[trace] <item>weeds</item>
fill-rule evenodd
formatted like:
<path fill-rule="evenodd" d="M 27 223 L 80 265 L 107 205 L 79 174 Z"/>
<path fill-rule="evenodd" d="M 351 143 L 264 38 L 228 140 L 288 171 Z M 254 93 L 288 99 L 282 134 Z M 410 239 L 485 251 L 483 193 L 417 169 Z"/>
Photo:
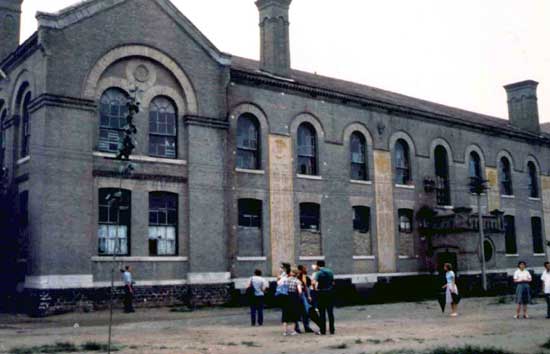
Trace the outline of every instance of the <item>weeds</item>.
<path fill-rule="evenodd" d="M 47 353 L 51 354 L 64 353 L 71 353 L 83 351 L 99 351 L 103 352 L 107 351 L 107 344 L 95 342 L 87 342 L 79 346 L 69 342 L 58 342 L 52 345 L 45 345 L 29 347 L 17 347 L 13 348 L 8 352 L 11 354 L 38 354 Z M 112 346 L 110 351 L 118 351 L 122 348 Z"/>

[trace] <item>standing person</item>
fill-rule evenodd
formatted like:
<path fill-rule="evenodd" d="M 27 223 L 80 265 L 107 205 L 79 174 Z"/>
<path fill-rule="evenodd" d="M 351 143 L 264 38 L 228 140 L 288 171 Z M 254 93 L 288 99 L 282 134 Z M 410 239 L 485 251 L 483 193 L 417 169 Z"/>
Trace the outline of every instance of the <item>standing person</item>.
<path fill-rule="evenodd" d="M 458 316 L 457 309 L 458 303 L 454 300 L 458 295 L 458 289 L 456 283 L 456 277 L 451 264 L 446 262 L 444 265 L 446 284 L 442 287 L 446 289 L 446 304 L 451 306 L 452 310 L 450 316 L 454 317 Z"/>
<path fill-rule="evenodd" d="M 283 327 L 283 336 L 293 336 L 299 333 L 295 330 L 291 331 L 293 332 L 288 332 L 288 324 L 294 323 L 295 329 L 298 325 L 298 323 L 300 316 L 300 297 L 303 291 L 301 282 L 295 277 L 299 274 L 297 270 L 292 270 L 287 277 L 282 280 L 288 289 L 287 301 L 283 307 L 283 315 L 282 319 Z"/>
<path fill-rule="evenodd" d="M 328 313 L 329 325 L 329 330 L 331 335 L 335 334 L 334 313 L 334 275 L 331 269 L 326 268 L 324 260 L 316 261 L 318 269 L 314 276 L 314 286 L 317 292 L 318 300 L 318 308 L 320 312 L 320 331 L 321 335 L 326 335 L 326 317 Z"/>
<path fill-rule="evenodd" d="M 544 265 L 545 269 L 541 277 L 541 278 L 543 285 L 543 292 L 546 299 L 547 305 L 547 313 L 546 318 L 550 320 L 550 262 L 545 262 Z"/>
<path fill-rule="evenodd" d="M 124 313 L 130 313 L 135 312 L 133 305 L 134 288 L 133 287 L 133 280 L 130 266 L 125 266 L 125 268 L 121 269 L 124 287 L 124 300 L 123 298 L 124 306 Z"/>
<path fill-rule="evenodd" d="M 517 304 L 516 315 L 513 317 L 519 320 L 521 307 L 523 306 L 523 318 L 525 319 L 529 318 L 527 311 L 527 307 L 531 300 L 530 283 L 532 280 L 531 274 L 529 272 L 526 268 L 527 267 L 526 262 L 520 261 L 518 264 L 518 268 L 515 272 L 513 277 L 514 283 L 518 284 L 517 285 L 516 292 L 516 302 Z"/>
<path fill-rule="evenodd" d="M 257 318 L 257 322 L 259 326 L 263 326 L 263 320 L 264 298 L 265 292 L 269 286 L 268 282 L 262 277 L 262 270 L 256 269 L 253 276 L 250 279 L 248 285 L 252 292 L 250 298 L 251 325 L 254 326 L 256 325 L 256 316 Z"/>
<path fill-rule="evenodd" d="M 301 312 L 301 317 L 304 327 L 304 331 L 307 333 L 314 333 L 309 324 L 309 316 L 308 314 L 311 307 L 312 298 L 311 297 L 310 288 L 312 284 L 311 278 L 307 275 L 307 268 L 303 265 L 298 265 L 298 280 L 301 282 L 303 291 L 300 297 L 301 304 L 300 308 Z M 295 329 L 299 334 L 299 327 Z"/>

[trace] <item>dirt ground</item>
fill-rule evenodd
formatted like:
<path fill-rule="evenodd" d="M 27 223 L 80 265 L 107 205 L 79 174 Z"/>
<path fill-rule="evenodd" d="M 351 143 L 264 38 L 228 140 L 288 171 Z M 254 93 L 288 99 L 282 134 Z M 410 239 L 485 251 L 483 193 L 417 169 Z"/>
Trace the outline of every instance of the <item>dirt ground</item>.
<path fill-rule="evenodd" d="M 221 353 L 226 354 L 261 353 L 314 353 L 318 354 L 337 353 L 355 354 L 366 353 L 386 353 L 402 349 L 421 350 L 442 346 L 453 347 L 468 345 L 500 348 L 519 353 L 545 353 L 540 346 L 550 338 L 550 320 L 545 319 L 545 305 L 542 300 L 530 308 L 530 320 L 514 320 L 514 303 L 500 304 L 497 298 L 463 299 L 459 310 L 460 316 L 454 319 L 442 314 L 436 301 L 351 307 L 336 309 L 336 336 L 319 336 L 312 334 L 305 334 L 294 337 L 283 337 L 279 321 L 281 313 L 273 309 L 266 310 L 266 322 L 263 327 L 250 327 L 247 309 L 207 309 L 190 312 L 172 312 L 168 309 L 144 309 L 132 314 L 115 313 L 114 342 L 123 348 L 117 353 L 182 353 L 186 354 Z M 80 344 L 87 341 L 106 342 L 108 312 L 69 314 L 41 319 L 33 319 L 23 316 L 0 315 L 0 352 L 5 353 L 14 347 L 44 345 L 64 341 Z"/>

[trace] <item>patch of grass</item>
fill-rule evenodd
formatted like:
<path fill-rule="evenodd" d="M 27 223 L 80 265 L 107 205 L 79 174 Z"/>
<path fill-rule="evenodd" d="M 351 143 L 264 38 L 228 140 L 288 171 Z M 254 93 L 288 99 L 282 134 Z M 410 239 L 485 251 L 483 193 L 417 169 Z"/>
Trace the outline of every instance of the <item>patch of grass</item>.
<path fill-rule="evenodd" d="M 193 312 L 193 309 L 183 306 L 185 307 L 175 307 L 170 309 L 170 312 L 185 313 L 189 312 Z"/>
<path fill-rule="evenodd" d="M 256 343 L 252 341 L 242 341 L 241 344 L 248 347 L 262 347 Z"/>
<path fill-rule="evenodd" d="M 87 342 L 79 346 L 69 342 L 58 342 L 52 345 L 45 345 L 30 347 L 17 347 L 13 348 L 8 352 L 11 354 L 38 354 L 47 353 L 51 354 L 66 353 L 71 353 L 83 351 L 98 351 L 103 352 L 107 351 L 107 344 L 95 342 Z M 122 348 L 115 346 L 111 345 L 111 351 L 118 351 Z"/>
<path fill-rule="evenodd" d="M 355 340 L 355 344 L 362 344 L 363 343 L 362 339 L 359 339 L 359 338 Z"/>
<path fill-rule="evenodd" d="M 546 349 L 550 349 L 550 337 L 545 343 L 541 345 L 541 347 Z"/>
<path fill-rule="evenodd" d="M 430 354 L 513 354 L 512 352 L 490 347 L 482 348 L 484 347 L 465 346 L 467 347 L 453 348 L 438 348 L 433 350 L 428 353 Z"/>
<path fill-rule="evenodd" d="M 341 344 L 329 346 L 330 349 L 347 349 L 348 347 L 349 346 L 345 343 L 341 343 Z"/>

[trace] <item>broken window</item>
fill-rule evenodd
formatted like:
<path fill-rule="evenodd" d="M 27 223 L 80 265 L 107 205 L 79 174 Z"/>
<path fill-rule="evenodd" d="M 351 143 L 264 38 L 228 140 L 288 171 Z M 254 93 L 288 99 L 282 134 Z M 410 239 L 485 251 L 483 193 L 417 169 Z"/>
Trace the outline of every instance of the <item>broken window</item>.
<path fill-rule="evenodd" d="M 172 256 L 177 254 L 177 233 L 178 219 L 177 215 L 178 211 L 178 195 L 173 193 L 163 192 L 151 192 L 149 195 L 149 254 L 152 256 Z"/>

